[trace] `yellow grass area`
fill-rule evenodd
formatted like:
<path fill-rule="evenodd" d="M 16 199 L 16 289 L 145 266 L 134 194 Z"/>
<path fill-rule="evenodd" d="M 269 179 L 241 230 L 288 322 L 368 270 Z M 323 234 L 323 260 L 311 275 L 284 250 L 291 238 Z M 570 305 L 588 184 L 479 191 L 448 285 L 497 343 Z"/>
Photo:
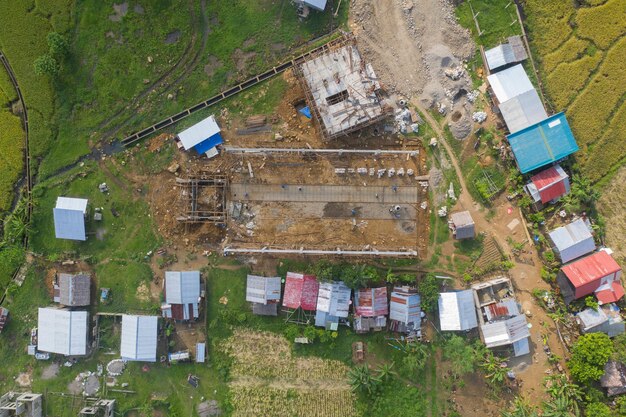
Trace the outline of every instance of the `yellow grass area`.
<path fill-rule="evenodd" d="M 348 367 L 341 362 L 313 357 L 293 357 L 289 342 L 283 337 L 272 333 L 252 331 L 244 329 L 236 329 L 233 335 L 221 345 L 221 349 L 233 358 L 230 373 L 232 379 L 229 385 L 234 417 L 253 416 L 261 416 L 290 417 L 295 415 L 305 417 L 348 417 L 356 415 L 355 404 L 356 399 L 350 388 L 347 379 Z"/>
<path fill-rule="evenodd" d="M 622 0 L 610 0 L 600 6 L 589 8 L 581 8 L 577 13 L 575 20 L 577 27 L 577 35 L 582 38 L 590 38 L 600 49 L 606 49 L 618 38 L 626 32 L 626 3 Z"/>
<path fill-rule="evenodd" d="M 584 173 L 593 181 L 598 181 L 614 169 L 624 164 L 626 156 L 626 102 L 623 102 L 618 110 L 613 116 L 611 122 L 604 132 L 601 138 L 593 144 L 593 152 L 589 153 L 589 156 L 583 168 Z M 626 195 L 626 183 L 621 182 L 621 194 Z M 610 191 L 604 190 L 605 193 Z"/>
<path fill-rule="evenodd" d="M 569 21 L 575 11 L 572 1 L 565 1 L 527 0 L 525 8 L 530 26 L 541 30 L 532 30 L 532 44 L 540 56 L 542 56 L 556 49 L 571 36 L 572 30 Z"/>
<path fill-rule="evenodd" d="M 550 73 L 547 78 L 546 89 L 555 107 L 559 111 L 564 110 L 568 104 L 572 102 L 577 96 L 585 85 L 591 74 L 598 66 L 602 60 L 603 55 L 599 50 L 592 56 L 586 55 L 579 59 L 572 62 L 564 62 L 558 65 L 555 70 Z"/>
<path fill-rule="evenodd" d="M 626 218 L 624 215 L 624 207 L 626 207 L 626 194 L 624 190 L 626 182 L 626 166 L 622 166 L 604 189 L 598 205 L 601 213 L 606 217 L 606 243 L 614 252 L 615 259 L 623 266 L 626 261 L 626 235 L 623 230 L 626 230 Z"/>
<path fill-rule="evenodd" d="M 567 41 L 562 44 L 559 48 L 540 58 L 543 66 L 544 71 L 549 72 L 553 71 L 559 64 L 564 63 L 571 62 L 581 57 L 589 46 L 590 42 L 579 38 L 575 36 L 571 36 Z"/>

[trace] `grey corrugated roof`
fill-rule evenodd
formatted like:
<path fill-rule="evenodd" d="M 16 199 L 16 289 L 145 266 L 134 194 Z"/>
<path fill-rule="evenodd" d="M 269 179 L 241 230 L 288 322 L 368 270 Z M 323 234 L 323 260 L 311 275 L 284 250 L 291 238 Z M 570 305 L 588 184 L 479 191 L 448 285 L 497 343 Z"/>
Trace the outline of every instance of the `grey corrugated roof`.
<path fill-rule="evenodd" d="M 58 196 L 56 206 L 53 210 L 54 223 L 55 227 L 55 234 L 56 238 L 62 239 L 86 241 L 85 224 L 85 215 L 88 200 L 82 199 L 62 197 Z"/>
<path fill-rule="evenodd" d="M 351 290 L 342 282 L 322 282 L 319 286 L 317 305 L 317 310 L 320 311 L 325 312 L 333 316 L 345 318 L 348 317 L 350 302 Z"/>
<path fill-rule="evenodd" d="M 247 275 L 246 301 L 261 304 L 266 304 L 269 302 L 279 301 L 281 293 L 281 277 L 264 277 L 252 275 Z"/>
<path fill-rule="evenodd" d="M 304 4 L 305 4 L 315 9 L 323 12 L 326 6 L 327 0 L 303 0 Z"/>
<path fill-rule="evenodd" d="M 390 303 L 390 319 L 406 324 L 415 323 L 415 328 L 419 328 L 421 324 L 421 307 L 420 309 L 421 299 L 419 294 L 405 291 L 395 287 L 391 294 Z"/>
<path fill-rule="evenodd" d="M 554 245 L 555 251 L 563 263 L 565 263 L 594 251 L 596 246 L 592 235 L 584 220 L 580 219 L 549 232 L 549 236 Z"/>
<path fill-rule="evenodd" d="M 536 90 L 533 88 L 502 103 L 499 106 L 501 113 L 510 132 L 514 133 L 525 128 L 545 120 L 548 116 Z"/>
<path fill-rule="evenodd" d="M 488 78 L 489 83 L 500 104 L 510 99 L 533 89 L 534 88 L 522 65 L 516 65 L 502 71 L 489 75 Z"/>
<path fill-rule="evenodd" d="M 158 322 L 158 317 L 152 316 L 122 315 L 121 358 L 130 361 L 135 361 L 156 362 Z"/>
<path fill-rule="evenodd" d="M 196 348 L 196 363 L 204 363 L 205 361 L 205 349 L 206 351 L 205 343 L 197 343 Z"/>
<path fill-rule="evenodd" d="M 581 326 L 583 331 L 587 331 L 594 327 L 598 326 L 608 321 L 608 317 L 605 312 L 601 308 L 597 309 L 587 308 L 576 315 L 578 321 Z"/>
<path fill-rule="evenodd" d="M 88 313 L 85 311 L 71 311 L 66 309 L 50 308 L 39 308 L 38 313 L 38 350 L 45 352 L 56 353 L 68 356 L 78 356 L 87 354 L 87 339 Z"/>
<path fill-rule="evenodd" d="M 451 214 L 451 220 L 455 227 L 455 235 L 456 239 L 473 238 L 475 235 L 475 231 L 474 222 L 469 211 L 464 211 Z"/>
<path fill-rule="evenodd" d="M 520 315 L 506 320 L 498 321 L 491 323 L 487 323 L 481 326 L 481 329 L 486 346 L 489 348 L 512 344 L 524 338 L 530 337 L 527 321 L 525 315 Z"/>
<path fill-rule="evenodd" d="M 200 271 L 167 271 L 165 275 L 166 293 L 166 304 L 197 304 L 200 296 Z"/>
<path fill-rule="evenodd" d="M 86 306 L 90 305 L 90 276 L 83 274 L 74 275 L 62 273 L 59 277 L 60 304 L 71 307 Z"/>
<path fill-rule="evenodd" d="M 478 325 L 473 294 L 473 290 L 463 290 L 454 292 L 440 293 L 439 302 L 440 325 L 442 331 L 462 331 L 476 328 Z"/>
<path fill-rule="evenodd" d="M 485 51 L 485 57 L 487 61 L 488 68 L 492 71 L 496 69 L 511 63 L 517 62 L 515 56 L 513 49 L 509 44 L 501 44 Z"/>

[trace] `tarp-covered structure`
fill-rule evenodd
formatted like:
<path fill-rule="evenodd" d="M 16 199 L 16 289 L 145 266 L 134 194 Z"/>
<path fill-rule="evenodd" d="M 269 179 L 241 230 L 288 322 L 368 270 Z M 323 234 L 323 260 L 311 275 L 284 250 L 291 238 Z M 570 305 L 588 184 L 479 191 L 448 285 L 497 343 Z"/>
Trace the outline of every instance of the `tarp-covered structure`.
<path fill-rule="evenodd" d="M 58 197 L 53 212 L 55 231 L 56 238 L 69 240 L 86 241 L 85 220 L 87 212 L 88 199 L 64 197 Z"/>
<path fill-rule="evenodd" d="M 128 315 L 124 314 L 122 318 L 121 351 L 121 355 L 122 359 L 129 361 L 156 362 L 157 356 L 158 316 Z"/>
<path fill-rule="evenodd" d="M 68 356 L 82 356 L 87 354 L 88 320 L 88 311 L 72 311 L 68 309 L 52 308 L 38 308 L 38 324 L 37 347 L 38 351 L 61 354 Z"/>
<path fill-rule="evenodd" d="M 566 263 L 592 252 L 596 249 L 595 241 L 588 226 L 584 219 L 578 219 L 568 224 L 557 228 L 549 233 L 549 238 L 552 243 L 552 249 L 556 256 L 560 259 L 562 263 Z"/>

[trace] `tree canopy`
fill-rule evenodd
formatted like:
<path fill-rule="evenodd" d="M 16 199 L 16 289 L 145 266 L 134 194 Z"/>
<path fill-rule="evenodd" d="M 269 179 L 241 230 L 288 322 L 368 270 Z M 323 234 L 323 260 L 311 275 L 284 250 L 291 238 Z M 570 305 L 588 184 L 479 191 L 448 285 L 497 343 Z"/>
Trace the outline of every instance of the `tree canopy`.
<path fill-rule="evenodd" d="M 604 367 L 613 353 L 613 344 L 608 335 L 601 333 L 592 333 L 581 336 L 573 346 L 571 358 L 568 363 L 571 374 L 577 381 L 584 384 L 598 380 L 604 374 Z"/>

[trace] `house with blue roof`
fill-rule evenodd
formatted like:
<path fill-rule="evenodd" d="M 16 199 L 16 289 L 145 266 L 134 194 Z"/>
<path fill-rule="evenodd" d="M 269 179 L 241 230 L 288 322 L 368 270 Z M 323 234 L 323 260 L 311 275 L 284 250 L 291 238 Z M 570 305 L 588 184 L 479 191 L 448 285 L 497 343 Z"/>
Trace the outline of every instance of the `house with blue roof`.
<path fill-rule="evenodd" d="M 207 118 L 192 126 L 186 129 L 182 132 L 178 134 L 178 138 L 182 147 L 186 150 L 194 149 L 199 155 L 205 154 L 210 158 L 216 156 L 218 153 L 216 146 L 222 144 L 223 140 L 220 134 L 221 130 L 216 121 L 214 116 L 212 115 Z"/>
<path fill-rule="evenodd" d="M 57 197 L 56 205 L 53 211 L 55 234 L 56 238 L 61 239 L 84 241 L 86 240 L 85 219 L 87 211 L 88 200 L 86 199 L 63 197 Z"/>
<path fill-rule="evenodd" d="M 518 167 L 522 173 L 527 173 L 547 165 L 558 161 L 574 153 L 579 149 L 564 113 L 561 112 L 533 125 L 511 134 L 507 136 L 512 151 L 515 157 Z"/>

